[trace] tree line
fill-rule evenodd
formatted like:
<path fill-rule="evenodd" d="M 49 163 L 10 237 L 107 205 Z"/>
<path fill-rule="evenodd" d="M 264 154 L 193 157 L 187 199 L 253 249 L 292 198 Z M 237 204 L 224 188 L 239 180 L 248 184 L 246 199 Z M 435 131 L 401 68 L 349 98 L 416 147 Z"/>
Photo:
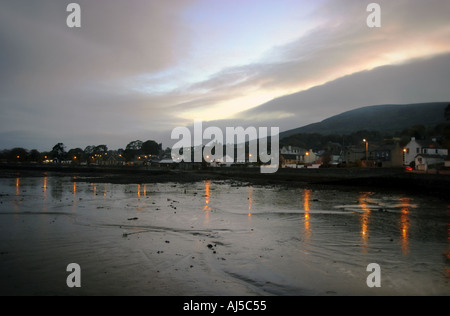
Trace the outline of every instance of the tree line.
<path fill-rule="evenodd" d="M 113 154 L 122 158 L 126 161 L 131 161 L 137 156 L 146 156 L 150 157 L 155 155 L 159 155 L 162 151 L 162 144 L 152 140 L 143 141 L 137 140 L 129 143 L 125 148 L 112 151 L 108 149 L 108 146 L 104 144 L 100 145 L 88 145 L 85 149 L 77 148 L 73 148 L 68 150 L 64 143 L 58 143 L 49 151 L 40 152 L 36 149 L 28 150 L 24 148 L 18 147 L 11 149 L 0 151 L 0 161 L 7 162 L 29 162 L 42 163 L 46 161 L 55 162 L 62 162 L 66 161 L 73 162 L 84 162 L 88 163 L 97 161 L 99 159 L 105 159 L 109 153 L 109 155 Z"/>
<path fill-rule="evenodd" d="M 400 146 L 406 146 L 413 136 L 417 139 L 435 138 L 439 144 L 445 148 L 450 149 L 450 123 L 442 123 L 434 126 L 416 125 L 412 126 L 401 131 L 390 133 L 383 133 L 376 131 L 361 130 L 347 135 L 325 135 L 316 133 L 312 134 L 295 134 L 280 140 L 280 146 L 290 145 L 310 149 L 317 150 L 324 149 L 330 143 L 336 143 L 342 145 L 342 147 L 361 145 L 361 140 L 365 138 L 370 139 L 371 143 L 380 145 L 392 143 L 396 138 L 399 142 Z M 450 121 L 450 104 L 446 107 L 444 115 L 447 121 Z"/>

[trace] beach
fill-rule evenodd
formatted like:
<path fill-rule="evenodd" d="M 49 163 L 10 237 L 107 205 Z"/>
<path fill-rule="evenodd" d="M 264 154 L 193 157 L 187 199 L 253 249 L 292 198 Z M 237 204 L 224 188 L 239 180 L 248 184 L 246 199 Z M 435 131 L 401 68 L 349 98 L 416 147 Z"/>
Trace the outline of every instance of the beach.
<path fill-rule="evenodd" d="M 7 173 L 0 180 L 0 277 L 2 295 L 251 295 L 450 295 L 450 208 L 447 200 L 434 196 L 419 196 L 412 193 L 349 187 L 341 189 L 334 186 L 290 186 L 232 179 L 192 179 L 184 181 L 124 181 L 125 177 L 109 174 L 30 174 L 20 173 Z M 81 288 L 69 288 L 66 282 L 70 273 L 66 270 L 69 263 L 77 263 L 81 270 Z M 381 287 L 368 287 L 367 265 L 375 262 L 381 266 Z"/>

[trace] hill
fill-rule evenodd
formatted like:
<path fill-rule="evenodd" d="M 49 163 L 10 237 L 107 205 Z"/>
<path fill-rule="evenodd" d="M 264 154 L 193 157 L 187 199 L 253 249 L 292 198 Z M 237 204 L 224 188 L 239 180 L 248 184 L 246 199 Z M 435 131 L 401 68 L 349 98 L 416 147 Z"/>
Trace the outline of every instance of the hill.
<path fill-rule="evenodd" d="M 403 104 L 399 105 L 391 104 L 368 106 L 348 111 L 338 115 L 333 116 L 320 122 L 293 129 L 280 133 L 280 139 L 297 134 L 309 134 L 316 133 L 324 135 L 346 135 L 363 130 L 374 131 L 382 133 L 393 133 L 401 131 L 415 125 L 423 125 L 426 127 L 433 127 L 439 124 L 446 122 L 444 114 L 445 109 L 450 102 L 435 102 L 433 103 Z"/>

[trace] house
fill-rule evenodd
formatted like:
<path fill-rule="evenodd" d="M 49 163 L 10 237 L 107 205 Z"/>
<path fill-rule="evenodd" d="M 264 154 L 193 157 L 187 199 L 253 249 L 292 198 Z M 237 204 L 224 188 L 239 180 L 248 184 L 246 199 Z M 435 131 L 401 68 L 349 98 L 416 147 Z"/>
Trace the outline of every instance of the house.
<path fill-rule="evenodd" d="M 280 150 L 280 154 L 290 154 L 297 155 L 303 153 L 305 150 L 299 147 L 291 146 L 283 146 Z"/>
<path fill-rule="evenodd" d="M 307 150 L 305 150 L 299 147 L 289 146 L 283 146 L 280 150 L 280 159 L 281 167 L 284 168 L 297 168 L 298 165 L 302 162 L 302 158 Z"/>
<path fill-rule="evenodd" d="M 448 156 L 448 149 L 443 148 L 438 144 L 436 139 L 434 138 L 430 140 L 418 140 L 414 137 L 412 137 L 410 142 L 405 146 L 404 150 L 404 165 L 410 165 L 411 163 L 416 161 L 416 157 L 418 154 L 435 155 L 440 156 L 443 158 Z"/>
<path fill-rule="evenodd" d="M 164 158 L 158 162 L 159 167 L 168 168 L 174 168 L 180 163 L 175 161 L 171 158 Z"/>
<path fill-rule="evenodd" d="M 365 147 L 357 146 L 350 146 L 345 149 L 343 157 L 345 162 L 351 164 L 355 163 L 359 161 L 365 160 L 366 156 L 366 151 Z"/>
<path fill-rule="evenodd" d="M 316 153 L 315 154 L 311 148 L 309 151 L 305 151 L 304 155 L 302 157 L 304 163 L 307 164 L 312 164 L 316 162 L 319 158 L 319 157 Z"/>
<path fill-rule="evenodd" d="M 380 147 L 372 150 L 371 154 L 371 158 L 376 162 L 377 166 L 382 167 L 403 167 L 403 150 L 397 142 L 396 144 L 386 145 Z"/>
<path fill-rule="evenodd" d="M 444 165 L 445 161 L 444 157 L 440 155 L 424 154 L 418 154 L 415 159 L 415 166 L 416 170 L 421 171 L 428 171 L 429 169 Z"/>
<path fill-rule="evenodd" d="M 445 159 L 444 165 L 446 168 L 450 168 L 450 156 L 447 156 Z"/>
<path fill-rule="evenodd" d="M 281 168 L 297 168 L 298 164 L 300 164 L 300 157 L 299 155 L 291 154 L 281 154 L 280 157 Z"/>
<path fill-rule="evenodd" d="M 311 149 L 309 151 L 298 147 L 288 146 L 283 146 L 280 151 L 280 162 L 282 168 L 294 168 L 303 167 L 302 165 L 315 163 L 318 157 Z"/>
<path fill-rule="evenodd" d="M 116 153 L 111 153 L 108 155 L 104 155 L 106 156 L 102 159 L 101 160 L 100 165 L 107 166 L 121 166 L 125 165 L 125 159 L 123 156 Z"/>

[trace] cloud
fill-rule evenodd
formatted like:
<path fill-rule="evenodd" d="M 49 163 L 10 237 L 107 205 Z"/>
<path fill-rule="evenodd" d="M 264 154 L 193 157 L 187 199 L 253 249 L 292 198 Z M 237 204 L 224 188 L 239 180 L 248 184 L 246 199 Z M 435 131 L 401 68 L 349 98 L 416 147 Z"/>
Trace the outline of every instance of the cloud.
<path fill-rule="evenodd" d="M 367 15 L 366 3 L 359 1 L 329 1 L 311 15 L 322 23 L 296 40 L 285 45 L 275 47 L 260 60 L 254 63 L 226 68 L 204 80 L 186 87 L 187 94 L 196 96 L 194 102 L 189 102 L 189 107 L 193 112 L 197 106 L 199 115 L 203 114 L 204 103 L 209 100 L 216 101 L 210 103 L 210 108 L 219 105 L 235 117 L 239 117 L 238 112 L 257 106 L 258 95 L 271 93 L 272 98 L 307 89 L 359 71 L 368 70 L 384 65 L 396 64 L 409 61 L 415 58 L 436 55 L 450 51 L 450 29 L 447 22 L 447 13 L 450 13 L 450 4 L 436 0 L 425 3 L 421 1 L 379 1 L 382 8 L 382 27 L 378 29 L 368 28 L 366 22 Z M 255 95 L 253 102 L 246 97 L 247 103 L 232 102 L 245 96 Z M 377 98 L 367 102 L 378 103 Z M 236 107 L 230 107 L 232 103 L 236 103 Z"/>
<path fill-rule="evenodd" d="M 332 105 L 323 103 L 316 108 L 299 110 L 293 106 L 284 106 L 272 109 L 261 105 L 282 96 L 312 88 L 352 74 L 385 65 L 404 63 L 418 57 L 429 57 L 450 51 L 448 18 L 450 3 L 438 0 L 421 1 L 417 0 L 379 1 L 382 9 L 382 28 L 373 30 L 366 26 L 366 2 L 335 0 L 325 2 L 281 1 L 279 10 L 271 1 L 246 2 L 244 11 L 234 14 L 230 10 L 241 5 L 237 1 L 226 10 L 213 1 L 189 0 L 154 1 L 135 0 L 79 1 L 82 12 L 80 30 L 66 27 L 66 3 L 54 0 L 24 1 L 0 0 L 2 9 L 0 13 L 0 119 L 1 147 L 6 147 L 15 142 L 26 147 L 50 147 L 54 141 L 70 142 L 80 147 L 96 142 L 107 143 L 112 147 L 124 147 L 127 140 L 150 138 L 165 140 L 173 127 L 191 123 L 194 118 L 214 121 L 227 118 L 229 123 L 243 119 L 254 122 L 267 122 L 267 117 L 276 120 L 280 127 L 288 127 L 306 117 L 312 122 L 326 113 L 343 110 L 357 100 L 346 90 L 330 93 L 337 102 Z M 382 93 L 369 93 L 358 98 L 366 104 L 376 104 L 385 99 Z M 295 29 L 299 24 L 291 23 L 289 28 L 276 28 L 278 22 L 300 16 L 305 29 Z M 396 99 L 401 103 L 432 96 L 405 95 L 398 91 Z M 434 95 L 443 95 L 437 76 L 427 78 L 429 86 L 436 87 Z M 217 32 L 217 26 L 231 22 L 229 29 Z M 277 31 L 287 31 L 279 36 L 282 40 L 273 40 Z M 288 12 L 300 9 L 307 6 L 304 14 Z M 212 28 L 201 33 L 199 26 Z M 258 5 L 258 11 L 251 11 L 252 5 Z M 381 81 L 391 82 L 380 76 Z"/>
<path fill-rule="evenodd" d="M 450 84 L 450 53 L 427 58 L 419 58 L 403 64 L 382 66 L 376 68 L 355 73 L 307 90 L 278 98 L 260 106 L 241 113 L 235 120 L 241 120 L 241 124 L 280 126 L 282 131 L 320 121 L 334 115 L 363 106 L 382 104 L 401 104 L 444 101 L 450 101 L 450 93 L 447 88 Z M 279 118 L 280 113 L 284 113 L 286 118 Z M 260 120 L 261 117 L 270 117 L 271 119 Z"/>
<path fill-rule="evenodd" d="M 0 22 L 0 41 L 2 45 L 0 52 L 0 71 L 1 132 L 8 133 L 12 130 L 40 129 L 44 125 L 62 138 L 89 130 L 89 134 L 119 134 L 129 132 L 132 136 L 134 128 L 148 124 L 142 118 L 142 114 L 150 109 L 155 118 L 161 111 L 152 102 L 159 99 L 132 90 L 126 83 L 129 79 L 144 73 L 157 73 L 175 63 L 185 44 L 181 13 L 192 1 L 173 0 L 169 1 L 121 1 L 117 0 L 99 1 L 77 0 L 81 7 L 81 28 L 67 28 L 66 23 L 66 3 L 52 0 L 38 1 L 1 1 Z M 41 139 L 55 139 L 46 133 Z"/>

